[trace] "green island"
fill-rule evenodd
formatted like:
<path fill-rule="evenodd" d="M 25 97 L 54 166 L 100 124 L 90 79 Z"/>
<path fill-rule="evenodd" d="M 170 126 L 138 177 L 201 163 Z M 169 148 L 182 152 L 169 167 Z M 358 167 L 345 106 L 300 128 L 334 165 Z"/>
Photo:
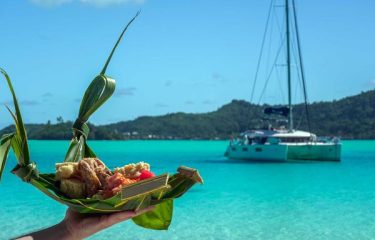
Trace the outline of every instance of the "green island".
<path fill-rule="evenodd" d="M 227 139 L 231 136 L 253 128 L 262 127 L 262 122 L 259 117 L 265 107 L 270 105 L 256 105 L 243 100 L 233 100 L 233 101 L 221 107 L 215 111 L 204 113 L 186 113 L 180 112 L 168 114 L 160 116 L 143 116 L 130 121 L 125 121 L 104 125 L 98 125 L 90 124 L 90 139 L 103 140 L 151 139 Z M 309 111 L 312 130 L 319 135 L 324 136 L 337 135 L 344 139 L 375 139 L 375 90 L 370 90 L 357 95 L 344 98 L 339 100 L 316 102 L 309 104 Z M 57 117 L 57 123 L 52 124 L 51 121 L 43 124 L 26 124 L 26 127 L 29 139 L 44 140 L 67 140 L 71 139 L 71 135 L 72 121 L 64 121 L 61 117 Z M 298 104 L 294 106 L 295 116 L 304 116 L 304 104 Z M 305 119 L 296 118 L 294 121 L 300 124 L 300 130 L 307 130 L 307 125 Z M 14 126 L 8 126 L 0 131 L 1 135 L 5 133 L 13 131 Z"/>

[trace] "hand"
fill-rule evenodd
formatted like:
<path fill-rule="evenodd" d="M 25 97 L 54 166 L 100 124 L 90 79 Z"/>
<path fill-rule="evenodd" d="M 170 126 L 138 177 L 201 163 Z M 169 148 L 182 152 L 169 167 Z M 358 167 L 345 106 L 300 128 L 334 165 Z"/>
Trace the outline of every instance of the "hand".
<path fill-rule="evenodd" d="M 91 215 L 81 214 L 70 209 L 67 210 L 65 218 L 62 222 L 65 226 L 68 233 L 71 237 L 71 239 L 82 239 L 92 235 L 117 223 L 130 219 L 134 217 L 142 214 L 155 208 L 152 206 L 139 211 L 126 211 L 109 214 L 97 215 Z"/>
<path fill-rule="evenodd" d="M 85 238 L 90 236 L 98 232 L 115 224 L 132 218 L 142 214 L 155 208 L 152 206 L 139 211 L 127 211 L 112 213 L 111 214 L 93 215 L 81 214 L 76 212 L 69 208 L 66 212 L 65 218 L 60 223 L 46 229 L 28 234 L 16 239 L 20 240 L 36 240 L 40 239 L 45 240 L 53 240 L 57 239 L 64 240 L 76 240 Z"/>

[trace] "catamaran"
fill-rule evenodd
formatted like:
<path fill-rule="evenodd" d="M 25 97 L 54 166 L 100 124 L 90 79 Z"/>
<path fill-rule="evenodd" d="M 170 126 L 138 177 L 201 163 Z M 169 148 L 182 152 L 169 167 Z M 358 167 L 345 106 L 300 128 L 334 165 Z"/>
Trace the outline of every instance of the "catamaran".
<path fill-rule="evenodd" d="M 275 69 L 278 61 L 281 50 L 285 48 L 285 54 L 286 64 L 282 64 L 286 69 L 286 75 L 288 94 L 288 106 L 270 107 L 264 109 L 264 114 L 269 115 L 277 115 L 284 117 L 284 121 L 277 121 L 285 124 L 274 127 L 268 123 L 267 127 L 259 129 L 249 130 L 242 133 L 236 141 L 232 139 L 224 155 L 232 159 L 242 159 L 258 161 L 277 161 L 302 160 L 340 161 L 341 155 L 341 144 L 338 138 L 334 137 L 328 138 L 319 138 L 310 131 L 310 125 L 308 111 L 305 76 L 303 67 L 295 3 L 295 0 L 286 0 L 282 7 L 284 13 L 284 32 L 280 34 L 281 43 L 271 71 Z M 303 91 L 306 118 L 309 131 L 294 130 L 293 117 L 292 90 L 292 50 L 298 53 L 294 55 L 296 75 L 299 77 Z M 268 27 L 267 26 L 264 35 L 253 88 L 252 97 L 253 98 L 254 91 L 260 64 Z M 268 16 L 267 24 L 268 26 L 271 13 L 275 9 L 275 0 L 272 0 Z M 267 84 L 270 75 L 267 76 L 266 81 Z"/>

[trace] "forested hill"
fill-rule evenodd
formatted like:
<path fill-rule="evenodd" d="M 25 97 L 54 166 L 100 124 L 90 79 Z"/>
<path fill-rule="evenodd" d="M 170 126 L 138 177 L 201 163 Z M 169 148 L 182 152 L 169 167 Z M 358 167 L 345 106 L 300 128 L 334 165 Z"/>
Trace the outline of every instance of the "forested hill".
<path fill-rule="evenodd" d="M 154 117 L 140 117 L 134 120 L 115 123 L 106 125 L 96 126 L 90 124 L 90 139 L 225 139 L 229 138 L 231 134 L 235 134 L 249 129 L 262 127 L 265 123 L 261 121 L 262 112 L 266 105 L 261 106 L 252 104 L 242 100 L 234 100 L 230 103 L 225 105 L 213 112 L 197 114 L 177 113 Z M 312 132 L 324 136 L 336 135 L 344 138 L 367 139 L 375 139 L 375 90 L 371 90 L 360 94 L 335 101 L 327 102 L 316 102 L 309 105 L 309 111 Z M 26 124 L 27 132 L 30 139 L 70 139 L 72 122 L 65 122 L 61 121 L 56 124 Z M 295 124 L 302 130 L 308 130 L 305 118 L 300 118 L 305 115 L 304 104 L 294 105 Z M 1 130 L 0 134 L 7 132 L 13 127 L 10 126 Z"/>

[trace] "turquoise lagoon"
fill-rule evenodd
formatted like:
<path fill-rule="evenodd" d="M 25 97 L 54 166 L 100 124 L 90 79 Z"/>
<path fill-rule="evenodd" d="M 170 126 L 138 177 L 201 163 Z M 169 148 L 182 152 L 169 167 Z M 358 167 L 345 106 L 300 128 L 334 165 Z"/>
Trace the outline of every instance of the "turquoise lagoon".
<path fill-rule="evenodd" d="M 340 240 L 351 239 L 355 240 L 375 239 L 375 141 L 343 141 L 342 163 L 328 162 L 255 163 L 251 162 L 228 160 L 222 156 L 228 142 L 220 141 L 92 141 L 92 146 L 109 167 L 113 167 L 136 161 L 148 161 L 156 173 L 173 172 L 182 164 L 199 169 L 205 180 L 205 184 L 194 188 L 181 198 L 175 201 L 174 218 L 169 231 L 154 231 L 140 228 L 130 221 L 122 223 L 95 235 L 90 239 L 109 239 L 150 240 L 187 239 L 223 240 L 232 239 L 244 240 L 251 239 L 278 239 L 286 240 L 315 239 Z M 63 218 L 66 207 L 55 202 L 8 172 L 16 164 L 12 155 L 7 164 L 5 175 L 0 184 L 0 239 L 6 239 L 55 224 Z M 68 141 L 30 141 L 31 156 L 42 172 L 53 172 L 55 162 L 61 162 L 68 146 Z"/>

